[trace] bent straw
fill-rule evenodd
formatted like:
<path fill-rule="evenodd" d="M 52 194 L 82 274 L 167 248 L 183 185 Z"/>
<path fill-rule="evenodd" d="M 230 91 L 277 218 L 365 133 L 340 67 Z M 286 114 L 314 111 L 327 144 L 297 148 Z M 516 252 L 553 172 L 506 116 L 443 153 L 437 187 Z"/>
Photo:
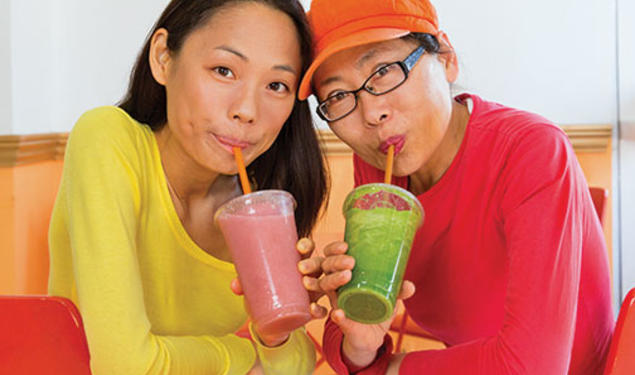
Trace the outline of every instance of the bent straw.
<path fill-rule="evenodd" d="M 248 179 L 245 165 L 243 160 L 241 148 L 237 147 L 233 147 L 234 156 L 238 169 L 238 171 L 242 188 L 244 194 L 248 194 L 251 193 L 251 187 Z"/>
<path fill-rule="evenodd" d="M 386 162 L 385 177 L 384 182 L 387 184 L 391 184 L 394 155 L 394 152 L 395 146 L 390 144 L 387 154 Z"/>

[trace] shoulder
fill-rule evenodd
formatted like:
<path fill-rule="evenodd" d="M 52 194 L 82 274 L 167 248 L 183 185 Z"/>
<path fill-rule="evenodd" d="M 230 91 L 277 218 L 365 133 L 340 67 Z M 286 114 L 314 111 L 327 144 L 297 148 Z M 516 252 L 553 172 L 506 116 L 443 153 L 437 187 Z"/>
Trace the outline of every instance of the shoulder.
<path fill-rule="evenodd" d="M 566 133 L 554 123 L 541 115 L 527 111 L 505 106 L 498 103 L 486 101 L 476 96 L 471 96 L 474 102 L 474 111 L 469 123 L 472 130 L 486 137 L 494 137 L 513 148 L 538 147 L 541 151 L 553 148 L 561 149 L 570 146 Z"/>
<path fill-rule="evenodd" d="M 141 144 L 147 144 L 152 132 L 149 126 L 140 123 L 131 117 L 123 109 L 113 106 L 105 106 L 92 109 L 86 112 L 78 119 L 70 133 L 68 139 L 68 147 L 71 149 L 84 148 L 88 148 L 94 152 L 100 149 L 130 149 L 143 148 Z"/>
<path fill-rule="evenodd" d="M 122 141 L 131 140 L 142 136 L 149 131 L 149 127 L 138 122 L 128 115 L 125 111 L 118 107 L 112 106 L 105 106 L 92 109 L 84 113 L 78 120 L 74 126 L 69 136 L 69 143 L 81 141 L 96 142 Z"/>
<path fill-rule="evenodd" d="M 105 160 L 125 160 L 130 161 L 144 159 L 151 149 L 153 135 L 149 126 L 139 123 L 131 117 L 122 109 L 112 106 L 104 106 L 87 111 L 77 121 L 69 135 L 65 158 L 67 161 L 88 158 L 97 158 Z"/>

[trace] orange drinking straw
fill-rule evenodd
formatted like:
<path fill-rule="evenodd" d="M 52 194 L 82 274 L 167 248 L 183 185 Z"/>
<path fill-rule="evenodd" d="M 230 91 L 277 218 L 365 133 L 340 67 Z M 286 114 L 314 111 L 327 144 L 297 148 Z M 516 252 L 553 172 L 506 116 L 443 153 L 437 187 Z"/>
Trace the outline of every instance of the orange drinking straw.
<path fill-rule="evenodd" d="M 244 194 L 248 194 L 251 193 L 251 187 L 248 179 L 245 165 L 243 160 L 241 148 L 237 147 L 233 147 L 234 156 L 238 169 L 238 171 L 242 188 Z"/>
<path fill-rule="evenodd" d="M 384 182 L 387 184 L 391 184 L 394 155 L 394 152 L 395 146 L 390 144 L 387 154 L 386 162 L 385 177 Z"/>

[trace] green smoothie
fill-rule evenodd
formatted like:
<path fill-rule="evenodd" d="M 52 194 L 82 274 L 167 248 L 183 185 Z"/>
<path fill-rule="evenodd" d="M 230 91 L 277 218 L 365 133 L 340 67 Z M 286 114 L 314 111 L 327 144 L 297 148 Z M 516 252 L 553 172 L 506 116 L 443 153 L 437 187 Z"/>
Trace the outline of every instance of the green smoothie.
<path fill-rule="evenodd" d="M 343 209 L 346 220 L 345 240 L 349 246 L 348 254 L 354 257 L 356 262 L 351 281 L 338 290 L 338 306 L 344 310 L 348 318 L 364 323 L 371 324 L 383 322 L 392 315 L 397 296 L 400 290 L 411 247 L 415 233 L 422 222 L 423 210 L 416 197 L 404 189 L 393 185 L 383 184 L 366 184 L 358 187 L 347 196 Z"/>

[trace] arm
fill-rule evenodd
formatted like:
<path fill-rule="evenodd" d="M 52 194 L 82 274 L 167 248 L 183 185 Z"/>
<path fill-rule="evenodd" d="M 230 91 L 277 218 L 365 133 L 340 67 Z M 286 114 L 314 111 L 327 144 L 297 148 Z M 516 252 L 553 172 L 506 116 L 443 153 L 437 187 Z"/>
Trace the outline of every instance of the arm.
<path fill-rule="evenodd" d="M 335 242 L 328 245 L 324 248 L 325 259 L 320 263 L 325 275 L 319 281 L 319 289 L 326 293 L 333 308 L 330 319 L 326 322 L 323 340 L 324 355 L 330 365 L 339 375 L 353 373 L 366 375 L 377 374 L 384 374 L 389 363 L 392 350 L 392 340 L 387 334 L 395 314 L 389 319 L 379 324 L 362 324 L 346 318 L 344 311 L 338 308 L 336 292 L 339 287 L 349 282 L 351 278 L 351 270 L 354 266 L 355 259 L 345 254 L 348 248 L 345 242 Z M 414 285 L 409 281 L 404 281 L 399 294 L 398 299 L 404 300 L 412 296 L 415 291 Z"/>
<path fill-rule="evenodd" d="M 264 373 L 268 375 L 284 374 L 311 375 L 315 367 L 315 349 L 313 343 L 308 337 L 304 328 L 299 328 L 291 333 L 287 341 L 280 345 L 275 347 L 269 347 L 263 344 L 257 337 L 252 325 L 250 323 L 250 332 L 254 340 L 256 348 Z"/>
<path fill-rule="evenodd" d="M 506 293 L 503 324 L 497 334 L 443 350 L 414 352 L 406 355 L 400 366 L 400 374 L 433 374 L 456 373 L 489 374 L 566 374 L 568 369 L 574 336 L 581 264 L 580 263 L 584 222 L 586 213 L 582 211 L 582 201 L 587 188 L 565 135 L 557 129 L 540 126 L 523 137 L 510 154 L 501 181 L 504 191 L 499 214 L 506 239 L 509 278 Z"/>
<path fill-rule="evenodd" d="M 143 291 L 136 253 L 136 231 L 139 214 L 139 172 L 142 168 L 134 152 L 138 139 L 128 134 L 126 119 L 123 113 L 113 109 L 100 109 L 89 113 L 81 118 L 70 136 L 65 163 L 62 199 L 67 219 L 73 260 L 73 270 L 77 287 L 77 299 L 82 316 L 91 354 L 91 367 L 94 374 L 245 374 L 255 361 L 255 353 L 250 341 L 231 335 L 219 337 L 209 336 L 161 336 L 153 333 L 145 309 Z"/>
<path fill-rule="evenodd" d="M 580 273 L 580 263 L 583 229 L 586 212 L 582 212 L 582 201 L 587 188 L 566 136 L 554 128 L 540 126 L 522 139 L 511 153 L 501 181 L 505 189 L 499 214 L 502 219 L 507 245 L 509 279 L 505 304 L 505 317 L 501 329 L 494 335 L 443 350 L 423 351 L 393 356 L 387 370 L 388 374 L 434 374 L 460 373 L 481 374 L 563 374 L 567 372 L 573 342 Z M 330 342 L 342 332 L 326 327 L 324 342 Z M 342 357 L 341 351 L 332 349 L 330 362 Z"/>

